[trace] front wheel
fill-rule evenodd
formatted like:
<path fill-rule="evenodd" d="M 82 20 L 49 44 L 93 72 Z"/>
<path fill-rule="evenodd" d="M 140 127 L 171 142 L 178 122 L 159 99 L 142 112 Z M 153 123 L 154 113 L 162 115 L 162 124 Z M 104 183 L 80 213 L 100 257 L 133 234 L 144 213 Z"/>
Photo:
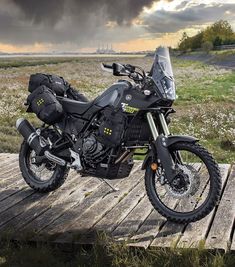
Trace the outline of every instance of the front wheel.
<path fill-rule="evenodd" d="M 164 170 L 160 164 L 156 171 L 152 171 L 150 160 L 147 166 L 145 176 L 145 183 L 147 194 L 151 203 L 158 212 L 169 220 L 180 223 L 187 223 L 196 221 L 201 219 L 211 212 L 219 199 L 221 190 L 221 177 L 218 165 L 208 151 L 197 143 L 179 142 L 170 146 L 169 150 L 171 154 L 177 174 L 171 183 L 169 184 L 164 175 Z"/>

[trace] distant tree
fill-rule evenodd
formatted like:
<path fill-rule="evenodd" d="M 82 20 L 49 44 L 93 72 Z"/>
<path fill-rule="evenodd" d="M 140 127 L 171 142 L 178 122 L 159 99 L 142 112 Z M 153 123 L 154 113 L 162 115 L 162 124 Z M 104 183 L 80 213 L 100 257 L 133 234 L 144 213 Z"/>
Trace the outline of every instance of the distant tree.
<path fill-rule="evenodd" d="M 231 26 L 228 22 L 228 21 L 223 20 L 219 20 L 212 25 L 206 28 L 204 32 L 203 33 L 203 43 L 208 41 L 213 43 L 213 45 L 216 40 L 218 41 L 220 39 L 221 41 L 221 45 L 224 40 L 232 39 L 230 38 L 232 38 L 234 34 Z"/>
<path fill-rule="evenodd" d="M 196 34 L 195 36 L 189 37 L 186 32 L 184 32 L 181 39 L 180 40 L 178 47 L 179 50 L 184 52 L 197 49 L 200 48 L 204 49 L 206 51 L 213 49 L 214 46 L 219 46 L 223 44 L 235 44 L 235 34 L 232 29 L 231 25 L 227 21 L 223 20 L 220 20 L 209 26 L 204 30 Z M 212 43 L 213 47 L 210 48 Z"/>
<path fill-rule="evenodd" d="M 220 46 L 221 45 L 223 40 L 218 36 L 215 37 L 217 38 L 215 38 L 213 43 L 214 47 L 216 46 Z"/>
<path fill-rule="evenodd" d="M 203 32 L 200 32 L 194 36 L 190 38 L 191 40 L 191 49 L 193 49 L 193 50 L 201 48 L 203 37 Z"/>
<path fill-rule="evenodd" d="M 203 51 L 204 51 L 208 54 L 213 48 L 213 43 L 209 41 L 207 41 L 203 43 L 202 46 Z"/>
<path fill-rule="evenodd" d="M 183 32 L 182 37 L 180 40 L 179 45 L 179 50 L 184 51 L 182 52 L 186 52 L 189 47 L 189 43 L 188 40 L 189 38 L 186 32 Z"/>

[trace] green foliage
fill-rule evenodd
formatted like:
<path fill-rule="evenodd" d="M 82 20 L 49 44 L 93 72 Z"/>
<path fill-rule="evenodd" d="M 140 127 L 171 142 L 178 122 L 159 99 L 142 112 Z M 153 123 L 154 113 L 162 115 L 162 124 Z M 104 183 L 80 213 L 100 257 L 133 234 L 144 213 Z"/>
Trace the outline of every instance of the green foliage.
<path fill-rule="evenodd" d="M 203 33 L 203 41 L 206 42 L 212 42 L 215 46 L 215 41 L 217 42 L 219 38 L 221 40 L 221 44 L 223 44 L 223 41 L 227 40 L 234 39 L 234 34 L 231 26 L 228 22 L 228 21 L 223 20 L 219 20 L 212 25 L 206 28 L 206 29 Z"/>
<path fill-rule="evenodd" d="M 183 31 L 183 34 L 179 44 L 179 50 L 184 51 L 182 52 L 186 52 L 187 50 L 190 46 L 190 39 L 185 31 L 184 33 Z"/>
<path fill-rule="evenodd" d="M 213 47 L 222 45 L 231 44 L 235 44 L 235 34 L 232 29 L 231 25 L 227 21 L 223 20 L 219 20 L 210 26 L 208 26 L 205 30 L 200 32 L 194 36 L 190 37 L 189 38 L 185 32 L 184 32 L 181 39 L 179 44 L 178 47 L 179 50 L 184 52 L 193 50 L 201 48 L 207 52 L 214 48 Z"/>
<path fill-rule="evenodd" d="M 209 53 L 213 48 L 213 43 L 209 41 L 204 41 L 206 42 L 202 43 L 202 49 L 207 53 Z"/>

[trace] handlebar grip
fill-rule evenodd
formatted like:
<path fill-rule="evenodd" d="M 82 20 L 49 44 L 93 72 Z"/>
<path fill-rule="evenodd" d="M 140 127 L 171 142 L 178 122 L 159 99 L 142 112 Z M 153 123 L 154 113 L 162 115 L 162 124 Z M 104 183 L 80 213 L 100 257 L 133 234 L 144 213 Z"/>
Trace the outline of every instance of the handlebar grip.
<path fill-rule="evenodd" d="M 113 66 L 111 65 L 102 63 L 105 69 L 106 68 L 113 69 Z"/>

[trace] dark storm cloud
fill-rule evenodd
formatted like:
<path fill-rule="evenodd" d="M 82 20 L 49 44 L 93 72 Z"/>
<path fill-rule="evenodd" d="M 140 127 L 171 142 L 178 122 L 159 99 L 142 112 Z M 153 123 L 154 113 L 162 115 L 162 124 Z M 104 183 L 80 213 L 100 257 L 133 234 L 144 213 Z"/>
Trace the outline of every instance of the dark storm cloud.
<path fill-rule="evenodd" d="M 36 42 L 60 43 L 67 42 L 77 43 L 81 45 L 86 42 L 93 41 L 99 38 L 102 43 L 102 34 L 105 30 L 105 24 L 109 21 L 113 21 L 120 27 L 129 27 L 133 19 L 137 17 L 144 7 L 152 6 L 153 0 L 120 0 L 116 1 L 108 0 L 26 0 L 1 0 L 0 7 L 0 42 L 19 44 L 32 44 Z M 6 7 L 10 4 L 12 12 L 5 12 Z M 110 38 L 104 33 L 104 38 Z M 120 40 L 123 38 L 120 35 Z"/>
<path fill-rule="evenodd" d="M 63 12 L 64 5 L 64 1 L 62 0 L 41 0 L 37 1 L 33 0 L 12 0 L 13 3 L 21 9 L 27 19 L 32 20 L 34 24 L 39 24 L 37 23 L 45 22 L 52 25 L 57 21 L 60 19 L 61 15 Z"/>
<path fill-rule="evenodd" d="M 159 10 L 154 13 L 144 17 L 143 19 L 146 30 L 152 33 L 156 33 L 175 32 L 182 29 L 196 25 L 200 25 L 202 24 L 214 22 L 221 19 L 232 21 L 235 21 L 235 4 L 218 4 L 208 5 L 204 4 L 196 5 L 186 5 L 189 3 L 185 1 L 177 8 L 185 8 L 178 11 L 171 11 Z"/>
<path fill-rule="evenodd" d="M 23 11 L 27 18 L 32 19 L 36 24 L 42 22 L 46 21 L 53 24 L 60 20 L 61 16 L 64 12 L 68 11 L 77 16 L 78 20 L 80 16 L 85 17 L 95 13 L 103 8 L 108 19 L 115 21 L 119 24 L 128 23 L 140 13 L 144 6 L 148 6 L 152 4 L 154 0 L 120 0 L 116 1 L 108 0 L 42 0 L 38 1 L 28 0 L 11 0 Z"/>
<path fill-rule="evenodd" d="M 5 43 L 19 45 L 39 43 L 49 43 L 58 45 L 62 45 L 68 43 L 78 47 L 90 46 L 93 47 L 105 42 L 125 41 L 137 38 L 144 35 L 147 32 L 154 36 L 159 36 L 159 34 L 169 32 L 175 32 L 183 28 L 214 21 L 220 19 L 227 19 L 231 21 L 235 20 L 235 4 L 215 4 L 207 5 L 203 4 L 199 5 L 194 4 L 190 1 L 181 2 L 175 11 L 158 10 L 153 13 L 142 15 L 143 25 L 130 28 L 132 21 L 140 14 L 144 7 L 149 7 L 158 0 L 56 0 L 0 0 L 0 43 Z M 117 26 L 113 29 L 105 26 L 110 21 L 115 22 Z M 230 14 L 226 14 L 225 11 L 230 11 Z"/>

